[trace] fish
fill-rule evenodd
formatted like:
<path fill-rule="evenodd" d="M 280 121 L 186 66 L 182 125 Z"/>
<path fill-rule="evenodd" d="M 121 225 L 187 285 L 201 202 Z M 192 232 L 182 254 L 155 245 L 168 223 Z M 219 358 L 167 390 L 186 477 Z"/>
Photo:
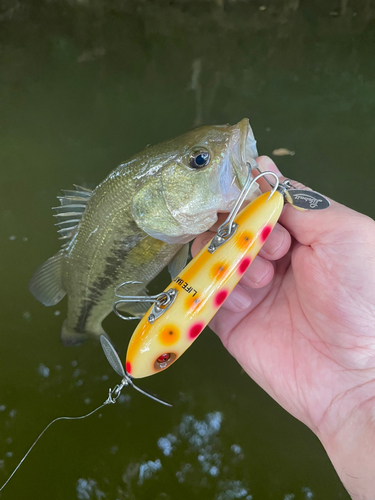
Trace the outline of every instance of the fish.
<path fill-rule="evenodd" d="M 284 205 L 284 196 L 278 190 L 270 196 L 269 192 L 262 194 L 245 207 L 234 219 L 237 226 L 233 235 L 224 242 L 216 246 L 220 240 L 211 240 L 189 263 L 164 291 L 169 298 L 169 303 L 164 298 L 164 304 L 170 304 L 159 316 L 155 315 L 154 308 L 150 308 L 133 333 L 128 346 L 125 363 L 126 373 L 132 378 L 144 378 L 158 373 L 170 367 L 194 342 L 217 312 L 253 261 L 272 231 L 280 216 Z"/>
<path fill-rule="evenodd" d="M 121 290 L 125 295 L 146 295 L 146 285 L 167 266 L 174 279 L 188 260 L 189 242 L 199 234 L 206 231 L 217 221 L 219 212 L 231 211 L 246 180 L 248 171 L 247 163 L 255 168 L 257 155 L 256 142 L 248 119 L 244 118 L 235 125 L 223 125 L 201 126 L 177 137 L 146 148 L 118 166 L 93 191 L 76 185 L 74 189 L 63 191 L 59 207 L 55 207 L 58 230 L 63 243 L 59 251 L 37 269 L 30 281 L 29 288 L 34 297 L 46 306 L 54 306 L 68 295 L 68 312 L 61 329 L 60 338 L 64 345 L 77 345 L 89 338 L 99 339 L 104 333 L 102 322 L 112 310 L 114 301 L 114 290 L 119 283 L 128 282 Z M 149 305 L 124 303 L 121 310 L 136 316 L 143 316 Z M 255 184 L 247 199 L 251 200 L 260 194 L 259 186 Z"/>

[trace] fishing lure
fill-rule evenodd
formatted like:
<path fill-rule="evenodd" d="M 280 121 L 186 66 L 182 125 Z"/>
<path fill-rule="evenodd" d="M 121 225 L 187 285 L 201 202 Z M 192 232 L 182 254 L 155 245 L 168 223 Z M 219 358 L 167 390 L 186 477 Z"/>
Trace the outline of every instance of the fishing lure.
<path fill-rule="evenodd" d="M 216 236 L 196 256 L 161 294 L 151 297 L 136 297 L 124 296 L 114 304 L 115 313 L 123 317 L 117 309 L 118 305 L 124 302 L 144 300 L 155 301 L 153 305 L 141 320 L 130 340 L 126 357 L 126 373 L 132 378 L 143 378 L 164 370 L 172 364 L 190 347 L 222 305 L 257 255 L 280 217 L 285 200 L 300 209 L 313 208 L 317 209 L 327 208 L 329 202 L 320 194 L 310 191 L 293 189 L 289 181 L 280 184 L 277 175 L 272 172 L 263 172 L 252 180 L 250 167 L 248 179 L 240 196 L 224 224 L 221 225 Z M 261 195 L 239 212 L 248 191 L 257 180 L 267 175 L 271 175 L 276 179 L 271 191 Z"/>

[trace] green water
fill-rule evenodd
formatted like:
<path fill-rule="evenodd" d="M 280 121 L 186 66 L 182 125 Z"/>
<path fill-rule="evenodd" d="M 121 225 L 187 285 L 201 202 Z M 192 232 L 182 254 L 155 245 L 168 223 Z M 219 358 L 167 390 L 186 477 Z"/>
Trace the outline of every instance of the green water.
<path fill-rule="evenodd" d="M 282 172 L 374 218 L 375 19 L 374 6 L 370 0 L 343 2 L 319 1 L 200 1 L 79 1 L 32 2 L 0 0 L 0 156 L 1 334 L 0 363 L 0 484 L 6 479 L 45 424 L 59 415 L 84 415 L 106 399 L 109 388 L 119 381 L 105 359 L 100 347 L 92 341 L 79 348 L 63 348 L 58 339 L 66 308 L 65 301 L 52 308 L 45 308 L 28 293 L 28 281 L 36 267 L 59 249 L 50 207 L 55 206 L 61 188 L 70 189 L 73 183 L 94 187 L 119 163 L 145 146 L 184 132 L 199 123 L 232 123 L 249 116 L 262 154 L 271 154 L 275 148 L 288 148 L 297 154 L 277 159 Z M 174 403 L 170 410 L 126 389 L 120 401 L 85 421 L 56 423 L 41 440 L 1 495 L 1 499 L 132 499 L 178 500 L 182 499 L 327 500 L 349 499 L 319 442 L 307 428 L 287 414 L 246 376 L 212 333 L 207 331 L 171 370 L 144 381 L 142 385 Z M 133 325 L 110 316 L 104 326 L 124 354 Z M 165 287 L 169 278 L 164 274 L 154 286 L 155 291 Z"/>

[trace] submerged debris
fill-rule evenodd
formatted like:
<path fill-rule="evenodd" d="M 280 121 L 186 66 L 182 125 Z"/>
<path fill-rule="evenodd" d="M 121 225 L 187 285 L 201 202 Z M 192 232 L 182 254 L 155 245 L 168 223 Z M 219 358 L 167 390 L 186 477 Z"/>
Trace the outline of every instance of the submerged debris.
<path fill-rule="evenodd" d="M 274 150 L 273 150 L 272 154 L 275 156 L 293 156 L 295 155 L 295 151 L 292 151 L 286 148 L 279 148 Z"/>
<path fill-rule="evenodd" d="M 23 318 L 27 321 L 30 321 L 31 319 L 31 315 L 29 311 L 23 311 L 22 314 Z"/>
<path fill-rule="evenodd" d="M 144 480 L 151 478 L 154 474 L 162 468 L 162 465 L 160 459 L 157 459 L 154 461 L 149 460 L 149 461 L 140 465 L 139 472 L 138 484 L 141 485 L 143 484 Z"/>
<path fill-rule="evenodd" d="M 50 373 L 50 369 L 42 363 L 40 363 L 38 367 L 38 372 L 42 377 L 47 378 L 49 377 Z"/>
<path fill-rule="evenodd" d="M 77 495 L 78 500 L 88 500 L 92 499 L 99 500 L 102 498 L 105 498 L 106 495 L 97 487 L 97 482 L 92 479 L 86 479 L 80 478 L 78 480 L 76 489 Z"/>

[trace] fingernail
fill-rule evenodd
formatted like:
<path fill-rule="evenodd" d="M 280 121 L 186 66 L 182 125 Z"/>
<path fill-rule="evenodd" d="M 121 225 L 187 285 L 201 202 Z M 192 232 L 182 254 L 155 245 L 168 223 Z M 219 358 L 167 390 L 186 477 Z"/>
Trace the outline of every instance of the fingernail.
<path fill-rule="evenodd" d="M 259 275 L 255 278 L 254 282 L 257 286 L 269 273 L 269 269 L 268 268 L 265 272 L 259 273 Z"/>
<path fill-rule="evenodd" d="M 269 274 L 270 270 L 269 266 L 265 266 L 263 262 L 257 261 L 259 263 L 255 267 L 254 263 L 248 274 L 248 278 L 250 282 L 251 281 L 253 285 L 259 285 L 260 282 Z"/>
<path fill-rule="evenodd" d="M 274 172 L 279 176 L 282 176 L 282 174 L 275 163 L 272 159 L 266 156 L 261 156 L 257 158 L 258 166 L 261 172 L 265 171 L 270 170 Z"/>
<path fill-rule="evenodd" d="M 268 251 L 268 253 L 272 255 L 276 253 L 282 245 L 284 241 L 285 237 L 285 233 L 283 229 L 280 226 L 276 225 L 274 226 L 273 233 L 275 234 L 279 241 L 278 240 L 278 244 L 271 248 L 272 251 Z"/>
<path fill-rule="evenodd" d="M 278 176 L 278 177 L 282 176 L 282 174 L 278 168 L 276 164 L 275 165 L 275 172 Z"/>
<path fill-rule="evenodd" d="M 233 291 L 228 299 L 235 308 L 240 311 L 248 308 L 251 304 L 252 300 L 250 296 L 239 286 L 237 286 Z"/>

